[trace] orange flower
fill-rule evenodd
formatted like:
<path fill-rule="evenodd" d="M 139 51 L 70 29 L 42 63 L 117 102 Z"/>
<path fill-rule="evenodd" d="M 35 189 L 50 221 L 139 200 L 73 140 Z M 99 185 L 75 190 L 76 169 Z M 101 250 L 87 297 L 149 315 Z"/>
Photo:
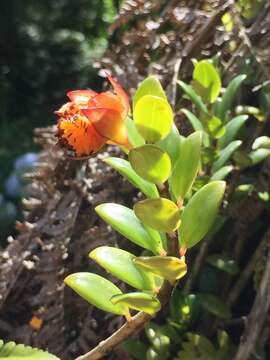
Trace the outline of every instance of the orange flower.
<path fill-rule="evenodd" d="M 107 75 L 116 93 L 108 92 L 97 93 L 91 90 L 81 90 L 71 91 L 67 93 L 70 101 L 62 106 L 56 113 L 59 117 L 58 128 L 58 136 L 62 144 L 74 151 L 76 157 L 88 156 L 93 153 L 97 152 L 105 143 L 110 143 L 117 144 L 129 147 L 125 123 L 129 110 L 129 101 L 128 96 L 116 80 L 109 75 Z"/>

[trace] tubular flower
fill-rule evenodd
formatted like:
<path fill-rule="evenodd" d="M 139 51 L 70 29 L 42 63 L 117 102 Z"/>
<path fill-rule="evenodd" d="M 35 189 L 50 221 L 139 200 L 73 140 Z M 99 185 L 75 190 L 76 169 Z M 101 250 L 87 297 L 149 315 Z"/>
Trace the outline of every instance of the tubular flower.
<path fill-rule="evenodd" d="M 67 95 L 70 101 L 62 106 L 56 113 L 59 117 L 58 124 L 58 135 L 60 143 L 74 151 L 76 157 L 88 156 L 93 153 L 97 152 L 105 143 L 112 143 L 129 147 L 125 121 L 129 111 L 129 100 L 127 95 L 123 89 L 114 78 L 108 75 L 108 78 L 113 87 L 115 93 L 111 92 L 107 92 L 97 93 L 91 90 L 79 90 L 67 92 Z"/>

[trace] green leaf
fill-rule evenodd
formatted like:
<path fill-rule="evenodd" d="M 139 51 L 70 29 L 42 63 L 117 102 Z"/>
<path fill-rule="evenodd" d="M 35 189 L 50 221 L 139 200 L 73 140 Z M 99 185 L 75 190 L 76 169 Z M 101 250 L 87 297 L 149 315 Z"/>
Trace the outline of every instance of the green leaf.
<path fill-rule="evenodd" d="M 185 114 L 190 123 L 194 130 L 195 131 L 204 131 L 204 129 L 203 125 L 199 119 L 190 111 L 187 109 L 181 109 L 181 112 Z"/>
<path fill-rule="evenodd" d="M 253 151 L 249 153 L 249 156 L 252 162 L 252 165 L 255 165 L 261 162 L 270 156 L 270 149 L 260 148 L 258 149 Z"/>
<path fill-rule="evenodd" d="M 68 276 L 64 279 L 65 284 L 71 288 L 79 295 L 91 304 L 104 311 L 120 315 L 128 316 L 129 312 L 126 306 L 121 304 L 112 304 L 110 300 L 112 296 L 122 294 L 121 290 L 111 282 L 104 278 L 96 274 L 84 272 L 75 273 Z"/>
<path fill-rule="evenodd" d="M 136 257 L 134 255 L 124 250 L 112 247 L 106 246 L 102 246 L 97 248 L 90 252 L 89 257 L 113 275 L 136 289 L 153 291 L 155 288 L 155 281 L 154 277 L 142 271 L 135 265 L 133 261 Z"/>
<path fill-rule="evenodd" d="M 180 198 L 184 199 L 185 196 L 190 190 L 195 179 L 197 175 L 200 165 L 201 154 L 202 132 L 198 131 L 185 138 L 182 140 L 181 145 L 180 156 L 176 164 L 171 177 L 170 182 L 171 190 L 176 199 Z"/>
<path fill-rule="evenodd" d="M 173 360 L 220 360 L 222 359 L 216 357 L 216 350 L 212 343 L 205 337 L 201 335 L 189 333 L 187 333 L 187 340 L 182 342 L 182 350 L 178 352 L 177 357 Z"/>
<path fill-rule="evenodd" d="M 211 265 L 218 269 L 228 273 L 232 275 L 235 275 L 239 272 L 239 268 L 236 262 L 231 258 L 230 257 L 223 254 L 212 254 L 214 255 L 209 255 L 206 259 L 207 262 Z"/>
<path fill-rule="evenodd" d="M 179 233 L 181 247 L 186 248 L 190 248 L 199 242 L 207 233 L 211 228 L 215 219 L 224 194 L 226 183 L 223 181 L 213 181 L 202 187 L 189 201 L 183 211 L 181 218 L 181 227 Z"/>
<path fill-rule="evenodd" d="M 166 137 L 170 131 L 173 124 L 173 112 L 168 102 L 162 98 L 155 96 L 150 95 L 146 95 L 141 98 L 137 102 L 133 114 L 136 127 L 138 131 L 145 140 L 151 143 L 154 143 Z"/>
<path fill-rule="evenodd" d="M 145 140 L 144 139 L 139 133 L 136 127 L 134 122 L 131 118 L 127 117 L 126 121 L 126 125 L 128 136 L 129 141 L 133 147 L 141 146 L 145 144 Z"/>
<path fill-rule="evenodd" d="M 176 230 L 180 224 L 180 214 L 179 209 L 176 204 L 169 200 L 165 198 L 160 198 L 156 199 L 148 199 L 138 202 L 134 206 L 134 211 L 137 217 L 145 224 L 149 226 L 158 231 L 164 232 L 168 232 Z"/>
<path fill-rule="evenodd" d="M 218 159 L 214 162 L 212 168 L 212 172 L 216 172 L 218 170 L 227 162 L 235 151 L 235 150 L 241 146 L 242 142 L 243 141 L 237 140 L 234 141 L 230 143 L 230 144 L 220 151 Z"/>
<path fill-rule="evenodd" d="M 180 135 L 177 128 L 175 124 L 174 123 L 169 134 L 162 140 L 156 143 L 157 146 L 167 153 L 170 157 L 173 166 L 174 166 L 179 157 L 181 145 L 181 140 L 182 136 L 180 136 Z"/>
<path fill-rule="evenodd" d="M 138 340 L 134 339 L 126 339 L 121 345 L 122 348 L 132 356 L 132 359 L 139 360 L 145 360 L 145 358 L 147 350 L 147 346 L 142 342 Z"/>
<path fill-rule="evenodd" d="M 148 229 L 141 223 L 132 210 L 122 205 L 113 203 L 107 203 L 98 205 L 95 209 L 98 214 L 102 219 L 108 223 L 117 231 L 131 241 L 136 244 L 142 247 L 151 251 L 156 254 L 163 254 L 164 252 L 160 235 L 158 232 L 153 229 Z"/>
<path fill-rule="evenodd" d="M 234 167 L 232 165 L 228 165 L 221 168 L 212 175 L 210 179 L 212 181 L 219 180 L 223 180 L 227 177 L 226 176 L 230 174 Z"/>
<path fill-rule="evenodd" d="M 182 278 L 186 274 L 187 270 L 186 263 L 182 260 L 178 258 L 169 256 L 154 256 L 150 257 L 136 257 L 134 260 L 135 264 L 139 266 L 143 269 L 161 277 L 173 283 L 178 279 Z"/>
<path fill-rule="evenodd" d="M 151 95 L 156 96 L 162 98 L 167 101 L 167 98 L 165 93 L 158 79 L 154 76 L 150 76 L 145 79 L 142 82 L 139 86 L 135 93 L 133 100 L 133 109 L 134 109 L 138 101 L 139 100 L 146 95 Z"/>
<path fill-rule="evenodd" d="M 177 82 L 179 85 L 184 91 L 191 101 L 196 105 L 199 110 L 205 113 L 208 113 L 207 107 L 206 106 L 199 95 L 197 94 L 191 86 L 179 80 Z"/>
<path fill-rule="evenodd" d="M 213 103 L 215 101 L 219 94 L 221 89 L 221 82 L 220 77 L 217 71 L 214 66 L 210 64 L 208 60 L 200 60 L 195 66 L 193 73 L 193 79 L 196 81 L 203 87 L 204 91 L 202 93 L 198 93 L 201 95 L 202 99 L 209 103 Z"/>
<path fill-rule="evenodd" d="M 196 295 L 192 294 L 185 295 L 181 291 L 176 288 L 174 288 L 172 296 L 170 302 L 170 314 L 172 319 L 180 325 L 189 327 L 195 322 L 199 315 L 199 309 L 197 300 Z"/>
<path fill-rule="evenodd" d="M 270 137 L 266 136 L 263 136 L 256 138 L 252 146 L 252 150 L 256 150 L 260 148 L 269 149 L 270 147 Z"/>
<path fill-rule="evenodd" d="M 208 132 L 209 131 L 213 138 L 214 137 L 216 139 L 223 137 L 226 132 L 226 129 L 222 122 L 218 117 L 214 116 L 207 121 Z"/>
<path fill-rule="evenodd" d="M 231 310 L 230 312 L 230 307 L 224 302 L 215 296 L 210 294 L 197 294 L 197 297 L 204 309 L 211 313 L 212 314 L 220 318 L 228 320 L 232 317 Z"/>
<path fill-rule="evenodd" d="M 232 107 L 234 99 L 240 86 L 245 79 L 246 79 L 246 75 L 244 74 L 236 77 L 230 82 L 223 95 L 219 110 L 218 117 L 219 117 L 223 120 L 225 120 L 227 112 L 232 111 Z"/>
<path fill-rule="evenodd" d="M 5 344 L 1 339 L 0 341 L 0 359 L 17 360 L 60 360 L 59 358 L 54 355 L 40 349 L 35 348 L 21 344 L 16 344 L 13 342 L 9 342 Z"/>
<path fill-rule="evenodd" d="M 228 123 L 227 123 L 225 127 L 226 131 L 224 135 L 220 138 L 218 142 L 218 146 L 221 148 L 224 148 L 230 144 L 235 138 L 238 132 L 243 125 L 247 120 L 248 119 L 248 115 L 240 115 L 235 117 Z"/>
<path fill-rule="evenodd" d="M 161 305 L 159 301 L 156 297 L 152 295 L 147 293 L 137 292 L 132 292 L 134 293 L 130 293 L 121 295 L 116 295 L 111 298 L 111 302 L 114 304 L 121 304 L 133 309 L 140 311 L 144 311 L 146 313 L 150 315 L 153 315 L 161 309 Z"/>
<path fill-rule="evenodd" d="M 104 160 L 104 162 L 111 166 L 113 168 L 117 171 L 123 176 L 133 185 L 137 188 L 141 190 L 148 198 L 155 198 L 159 197 L 159 194 L 157 189 L 155 185 L 145 180 L 136 173 L 132 168 L 129 162 L 123 159 L 114 157 L 109 157 Z"/>
<path fill-rule="evenodd" d="M 145 145 L 132 149 L 129 153 L 129 160 L 131 165 L 138 175 L 148 181 L 156 184 L 160 184 L 166 181 L 170 175 L 171 171 L 171 161 L 169 155 L 158 147 L 153 145 Z"/>

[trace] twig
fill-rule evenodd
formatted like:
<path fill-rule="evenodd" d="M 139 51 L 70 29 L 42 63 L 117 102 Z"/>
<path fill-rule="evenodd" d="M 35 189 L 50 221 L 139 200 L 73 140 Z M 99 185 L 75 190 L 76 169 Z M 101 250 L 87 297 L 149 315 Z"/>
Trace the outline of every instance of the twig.
<path fill-rule="evenodd" d="M 76 358 L 75 360 L 95 360 L 100 359 L 111 351 L 124 340 L 136 332 L 143 328 L 146 323 L 151 320 L 151 316 L 143 312 L 139 312 L 138 314 L 133 317 L 130 321 L 126 323 L 119 329 L 109 337 L 105 340 L 100 342 L 94 349 L 87 353 L 83 355 Z"/>
<path fill-rule="evenodd" d="M 269 229 L 264 236 L 256 250 L 238 279 L 238 280 L 234 285 L 230 291 L 228 296 L 228 300 L 227 300 L 229 304 L 233 304 L 237 299 L 242 290 L 248 281 L 254 270 L 256 264 L 260 257 L 265 246 L 270 243 L 270 229 Z"/>
<path fill-rule="evenodd" d="M 267 315 L 270 309 L 270 251 L 268 251 L 268 255 L 267 260 L 265 271 L 259 289 L 246 325 L 244 333 L 240 345 L 236 354 L 233 360 L 248 360 L 254 351 L 258 338 L 265 323 L 267 319 Z"/>

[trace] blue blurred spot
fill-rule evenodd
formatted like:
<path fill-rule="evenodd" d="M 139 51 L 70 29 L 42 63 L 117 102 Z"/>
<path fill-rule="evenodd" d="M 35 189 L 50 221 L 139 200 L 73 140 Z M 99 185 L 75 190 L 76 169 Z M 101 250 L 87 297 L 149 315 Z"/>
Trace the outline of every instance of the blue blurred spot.
<path fill-rule="evenodd" d="M 19 197 L 21 193 L 22 189 L 22 185 L 19 179 L 19 177 L 13 174 L 9 176 L 5 182 L 4 186 L 6 194 L 11 197 L 14 198 Z"/>
<path fill-rule="evenodd" d="M 38 158 L 38 154 L 30 152 L 18 157 L 15 161 L 14 165 L 14 169 L 18 171 L 32 167 L 37 160 Z"/>

